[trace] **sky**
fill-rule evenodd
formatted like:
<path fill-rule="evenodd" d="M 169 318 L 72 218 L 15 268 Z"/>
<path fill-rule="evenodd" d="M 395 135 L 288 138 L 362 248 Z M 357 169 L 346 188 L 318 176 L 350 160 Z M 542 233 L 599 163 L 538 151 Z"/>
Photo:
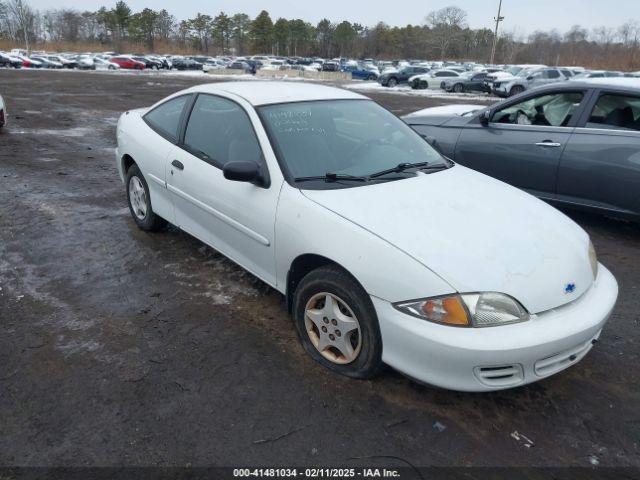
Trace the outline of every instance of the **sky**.
<path fill-rule="evenodd" d="M 493 18 L 496 14 L 499 0 L 281 0 L 182 0 L 178 2 L 167 0 L 126 0 L 134 12 L 147 7 L 157 10 L 165 8 L 179 19 L 191 18 L 198 12 L 214 15 L 222 11 L 228 14 L 247 13 L 253 18 L 265 8 L 274 20 L 279 17 L 292 18 L 301 18 L 314 24 L 325 17 L 334 22 L 346 20 L 372 26 L 381 20 L 390 25 L 422 24 L 428 12 L 453 4 L 467 11 L 469 25 L 474 28 L 492 27 Z M 549 30 L 555 28 L 563 33 L 576 23 L 588 28 L 600 26 L 617 27 L 631 19 L 640 20 L 640 0 L 615 0 L 611 1 L 593 0 L 503 0 L 502 14 L 505 18 L 501 28 L 525 35 L 537 30 Z M 39 9 L 72 7 L 83 10 L 94 10 L 104 5 L 109 8 L 115 5 L 115 0 L 27 0 L 31 6 Z"/>

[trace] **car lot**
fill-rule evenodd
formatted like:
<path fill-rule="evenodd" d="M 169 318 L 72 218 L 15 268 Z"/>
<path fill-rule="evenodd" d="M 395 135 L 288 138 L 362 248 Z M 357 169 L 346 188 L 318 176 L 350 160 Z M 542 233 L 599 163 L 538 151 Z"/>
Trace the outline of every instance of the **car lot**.
<path fill-rule="evenodd" d="M 385 463 L 424 465 L 640 465 L 638 358 L 640 229 L 634 225 L 584 214 L 568 213 L 591 234 L 601 262 L 611 269 L 621 286 L 618 305 L 596 348 L 578 366 L 542 382 L 515 390 L 480 395 L 455 393 L 419 385 L 390 370 L 373 381 L 356 381 L 333 375 L 304 355 L 280 296 L 203 244 L 174 229 L 150 236 L 138 230 L 129 216 L 123 187 L 117 177 L 114 159 L 115 123 L 122 110 L 149 105 L 171 93 L 208 79 L 176 76 L 130 76 L 73 73 L 0 71 L 0 84 L 11 115 L 6 129 L 0 135 L 0 176 L 4 187 L 0 192 L 0 315 L 3 333 L 0 337 L 0 371 L 1 464 L 30 465 L 339 464 L 343 466 L 387 456 Z M 397 114 L 446 103 L 448 99 L 400 95 L 370 90 L 370 96 Z"/>

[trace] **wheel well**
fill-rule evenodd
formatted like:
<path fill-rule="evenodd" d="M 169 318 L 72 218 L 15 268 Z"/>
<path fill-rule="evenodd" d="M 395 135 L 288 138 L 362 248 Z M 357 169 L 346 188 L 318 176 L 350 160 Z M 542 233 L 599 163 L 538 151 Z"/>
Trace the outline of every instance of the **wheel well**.
<path fill-rule="evenodd" d="M 288 272 L 287 277 L 286 302 L 288 311 L 291 312 L 293 304 L 293 295 L 299 283 L 307 274 L 316 269 L 328 265 L 336 265 L 344 270 L 344 268 L 334 261 L 322 256 L 314 254 L 303 254 L 296 258 L 292 263 Z"/>
<path fill-rule="evenodd" d="M 123 172 L 125 176 L 131 166 L 135 164 L 135 162 L 133 158 L 127 154 L 125 154 L 122 158 L 122 162 Z"/>

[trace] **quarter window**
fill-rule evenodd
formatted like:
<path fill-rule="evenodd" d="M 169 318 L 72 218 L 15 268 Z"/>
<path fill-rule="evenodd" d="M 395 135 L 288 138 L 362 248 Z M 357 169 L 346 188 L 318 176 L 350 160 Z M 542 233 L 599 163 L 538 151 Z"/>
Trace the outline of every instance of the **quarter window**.
<path fill-rule="evenodd" d="M 251 122 L 243 108 L 233 101 L 211 95 L 201 94 L 197 98 L 190 116 L 185 134 L 184 143 L 186 148 L 199 157 L 220 167 L 231 161 L 249 161 L 260 163 L 262 158 L 260 146 Z"/>
<path fill-rule="evenodd" d="M 568 92 L 556 94 L 546 95 L 535 97 L 508 107 L 495 113 L 491 121 L 497 123 L 526 125 L 549 126 L 567 126 L 571 119 L 575 114 L 583 98 L 583 93 L 579 92 Z"/>
<path fill-rule="evenodd" d="M 145 121 L 153 128 L 161 134 L 165 135 L 175 141 L 178 139 L 178 133 L 181 116 L 185 105 L 191 95 L 183 95 L 167 101 L 155 108 L 144 116 Z"/>
<path fill-rule="evenodd" d="M 607 94 L 601 96 L 598 100 L 586 125 L 587 128 L 601 128 L 623 130 L 631 130 L 640 131 L 640 97 Z"/>

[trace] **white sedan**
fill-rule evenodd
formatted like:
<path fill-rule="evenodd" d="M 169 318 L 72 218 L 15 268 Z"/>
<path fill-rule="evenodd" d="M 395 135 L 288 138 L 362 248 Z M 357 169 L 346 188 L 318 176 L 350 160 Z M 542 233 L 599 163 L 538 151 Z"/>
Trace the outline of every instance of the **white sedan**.
<path fill-rule="evenodd" d="M 316 361 L 336 372 L 356 378 L 372 378 L 383 362 L 420 381 L 455 390 L 484 391 L 520 386 L 554 374 L 581 360 L 596 342 L 615 304 L 619 287 L 611 273 L 598 263 L 588 235 L 565 215 L 530 195 L 445 159 L 402 121 L 370 99 L 349 91 L 310 84 L 231 82 L 193 87 L 173 95 L 148 108 L 123 113 L 117 125 L 117 167 L 125 185 L 132 218 L 142 230 L 157 230 L 168 221 L 205 242 L 284 294 L 303 346 Z"/>

